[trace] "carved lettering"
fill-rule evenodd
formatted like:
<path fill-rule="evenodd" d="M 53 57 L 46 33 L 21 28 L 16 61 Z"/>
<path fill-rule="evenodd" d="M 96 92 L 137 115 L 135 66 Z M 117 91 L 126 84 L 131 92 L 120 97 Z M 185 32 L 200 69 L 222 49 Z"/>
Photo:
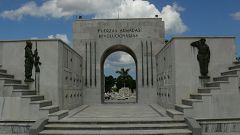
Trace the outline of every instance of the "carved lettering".
<path fill-rule="evenodd" d="M 142 31 L 141 28 L 125 28 L 119 29 L 109 28 L 105 28 L 103 29 L 99 29 L 97 30 L 98 34 L 98 36 L 100 39 L 105 38 L 136 38 L 138 37 L 138 33 Z"/>

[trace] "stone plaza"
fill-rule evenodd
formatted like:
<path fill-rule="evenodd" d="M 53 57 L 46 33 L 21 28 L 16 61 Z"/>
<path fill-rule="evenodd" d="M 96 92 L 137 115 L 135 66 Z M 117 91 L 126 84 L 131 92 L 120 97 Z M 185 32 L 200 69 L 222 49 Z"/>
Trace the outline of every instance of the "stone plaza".
<path fill-rule="evenodd" d="M 230 36 L 215 37 L 217 36 L 174 37 L 169 41 L 165 41 L 165 25 L 161 18 L 136 18 L 134 19 L 94 19 L 90 20 L 78 19 L 73 24 L 73 48 L 68 45 L 60 39 L 44 39 L 5 41 L 0 41 L 0 134 L 63 135 L 77 135 L 96 134 L 107 135 L 116 134 L 121 135 L 134 134 L 195 135 L 228 135 L 240 134 L 240 79 L 240 62 L 236 60 L 236 37 Z M 136 90 L 134 102 L 105 102 L 104 62 L 108 56 L 117 51 L 122 51 L 131 55 L 135 62 L 136 68 Z M 39 74 L 35 73 L 33 68 L 32 77 L 36 80 L 32 82 L 25 82 L 26 63 L 26 41 L 32 43 L 32 51 L 37 49 L 41 64 Z M 204 57 L 205 66 L 201 62 L 201 54 L 207 52 L 207 61 Z M 200 45 L 206 45 L 203 52 Z M 194 46 L 193 43 L 199 43 L 199 46 Z"/>

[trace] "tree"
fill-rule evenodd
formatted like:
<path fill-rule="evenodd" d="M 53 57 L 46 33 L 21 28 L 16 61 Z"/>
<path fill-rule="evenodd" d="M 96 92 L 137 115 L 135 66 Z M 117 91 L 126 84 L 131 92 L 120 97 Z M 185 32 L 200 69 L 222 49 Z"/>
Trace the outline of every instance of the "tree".
<path fill-rule="evenodd" d="M 129 87 L 131 90 L 133 94 L 133 90 L 136 89 L 136 80 L 132 79 L 129 83 Z"/>
<path fill-rule="evenodd" d="M 113 76 L 109 75 L 111 76 L 105 76 L 105 92 L 111 92 L 111 88 L 116 84 L 116 80 Z"/>
<path fill-rule="evenodd" d="M 128 72 L 131 70 L 128 68 L 127 69 L 121 68 L 121 69 L 120 71 L 116 71 L 117 75 L 118 73 L 119 75 L 116 80 L 116 85 L 118 89 L 121 89 L 123 87 L 129 87 L 131 89 L 137 88 L 136 87 L 135 79 L 134 81 L 133 79 L 129 74 Z M 134 85 L 135 82 L 135 87 Z"/>

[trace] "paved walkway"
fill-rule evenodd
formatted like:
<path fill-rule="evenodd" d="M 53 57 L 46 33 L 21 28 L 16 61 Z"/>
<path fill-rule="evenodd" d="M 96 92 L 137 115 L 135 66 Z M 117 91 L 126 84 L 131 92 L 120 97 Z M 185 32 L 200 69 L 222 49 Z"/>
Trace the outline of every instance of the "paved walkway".
<path fill-rule="evenodd" d="M 156 108 L 156 106 L 148 105 L 130 104 L 105 104 L 103 105 L 84 105 L 70 111 L 69 116 L 61 120 L 70 120 L 78 121 L 91 120 L 110 120 L 108 121 L 117 120 L 119 121 L 124 120 L 130 120 L 128 121 L 135 120 L 156 120 L 171 119 L 163 113 L 166 111 L 158 106 L 160 108 Z"/>

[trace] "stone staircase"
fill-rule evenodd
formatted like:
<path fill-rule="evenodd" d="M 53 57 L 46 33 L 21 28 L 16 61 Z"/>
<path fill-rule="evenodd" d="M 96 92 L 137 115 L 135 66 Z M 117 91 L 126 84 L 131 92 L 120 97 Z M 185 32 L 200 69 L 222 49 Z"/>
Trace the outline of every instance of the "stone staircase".
<path fill-rule="evenodd" d="M 68 115 L 68 110 L 60 110 L 59 106 L 58 105 L 54 105 L 53 106 L 52 101 L 45 99 L 44 95 L 38 95 L 35 90 L 30 90 L 29 85 L 27 84 L 23 84 L 21 80 L 18 80 L 14 79 L 14 75 L 12 75 L 8 74 L 6 69 L 2 69 L 2 67 L 0 64 L 0 96 L 2 97 L 9 98 L 7 99 L 12 98 L 13 100 L 11 101 L 18 101 L 22 102 L 23 101 L 25 103 L 27 101 L 28 104 L 25 104 L 27 106 L 31 109 L 35 110 L 36 111 L 28 110 L 34 112 L 36 116 L 40 113 L 42 113 L 38 115 L 42 116 L 45 115 L 45 117 L 49 117 L 49 119 L 58 120 Z M 24 111 L 22 110 L 17 110 L 20 111 Z M 28 118 L 31 119 L 33 118 Z"/>
<path fill-rule="evenodd" d="M 232 96 L 239 95 L 239 87 L 240 81 L 239 83 L 240 71 L 240 62 L 234 62 L 233 65 L 228 68 L 228 71 L 222 72 L 220 76 L 218 77 L 214 77 L 211 82 L 209 82 L 205 83 L 203 87 L 199 88 L 198 87 L 197 93 L 194 93 L 190 94 L 190 98 L 188 99 L 182 99 L 182 104 L 175 104 L 175 105 L 174 109 L 169 109 L 168 108 L 167 113 L 171 118 L 176 119 L 182 119 L 187 116 L 190 117 L 196 118 L 196 119 L 200 118 L 204 119 L 205 118 L 215 118 L 213 107 L 219 106 L 223 107 L 221 108 L 223 112 L 231 112 L 231 110 L 227 110 L 232 107 L 226 106 L 217 105 L 214 102 L 214 100 L 221 98 L 227 102 L 232 102 L 228 100 L 232 98 L 228 98 L 227 100 L 223 99 L 227 96 L 231 97 Z M 221 116 L 221 114 L 219 115 L 215 117 L 217 117 Z M 235 111 L 236 112 L 237 111 L 233 109 L 233 111 Z M 228 116 L 226 115 L 226 117 L 230 117 Z"/>
<path fill-rule="evenodd" d="M 140 121 L 136 121 L 138 120 L 130 121 L 125 121 L 117 120 L 119 121 L 102 119 L 103 120 L 95 121 L 66 121 L 62 120 L 58 121 L 50 121 L 45 127 L 43 131 L 38 134 L 41 135 L 93 135 L 100 135 L 98 134 L 105 135 L 130 135 L 128 134 L 135 135 L 191 135 L 192 133 L 188 128 L 188 127 L 184 120 L 162 120 Z"/>

